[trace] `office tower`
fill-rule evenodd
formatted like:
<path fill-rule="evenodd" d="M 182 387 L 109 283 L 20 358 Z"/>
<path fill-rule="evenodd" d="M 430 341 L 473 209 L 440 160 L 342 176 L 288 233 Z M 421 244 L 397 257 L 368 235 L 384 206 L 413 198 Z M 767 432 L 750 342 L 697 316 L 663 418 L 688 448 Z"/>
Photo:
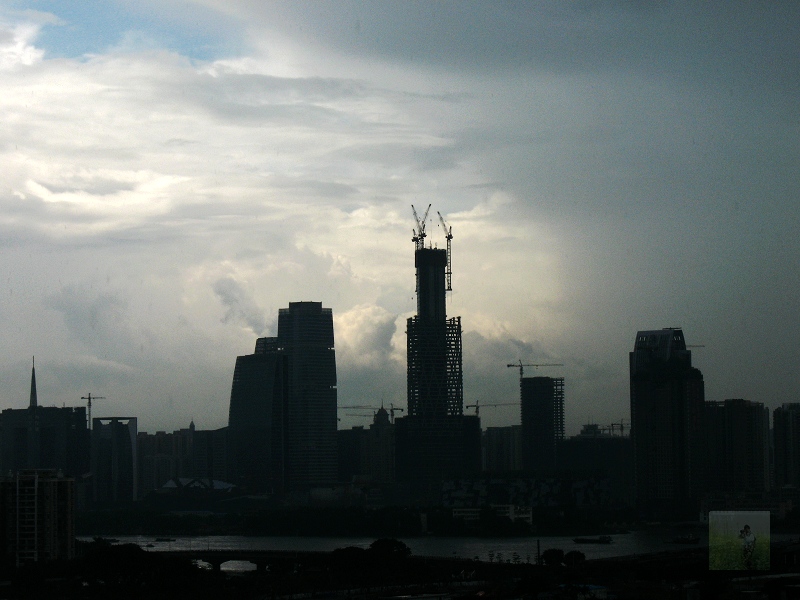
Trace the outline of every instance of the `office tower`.
<path fill-rule="evenodd" d="M 630 373 L 631 435 L 633 444 L 635 493 L 638 507 L 647 518 L 689 517 L 696 516 L 704 483 L 705 452 L 703 419 L 704 403 L 704 386 L 702 373 L 691 365 L 691 351 L 687 350 L 682 330 L 675 328 L 637 332 L 634 349 L 629 355 Z"/>
<path fill-rule="evenodd" d="M 137 500 L 138 488 L 137 423 L 136 417 L 113 417 L 111 418 L 93 418 L 91 436 L 92 444 L 91 451 L 92 497 L 95 503 L 102 505 L 124 504 Z"/>
<path fill-rule="evenodd" d="M 228 473 L 231 483 L 250 491 L 283 493 L 285 486 L 285 439 L 288 392 L 288 359 L 286 355 L 274 351 L 268 352 L 262 339 L 256 343 L 256 353 L 237 357 L 231 389 L 228 429 Z"/>
<path fill-rule="evenodd" d="M 545 472 L 554 470 L 557 465 L 556 449 L 557 443 L 564 438 L 564 378 L 538 377 L 526 378 L 522 377 L 520 381 L 521 408 L 522 448 L 523 468 L 527 471 Z"/>
<path fill-rule="evenodd" d="M 68 477 L 79 477 L 88 472 L 90 444 L 86 418 L 86 409 L 82 407 L 47 407 L 39 405 L 36 387 L 35 366 L 31 374 L 30 402 L 27 409 L 4 409 L 0 415 L 0 473 L 13 472 L 24 469 L 53 469 L 58 470 Z"/>
<path fill-rule="evenodd" d="M 322 307 L 322 302 L 292 302 L 288 308 L 278 310 L 278 339 L 267 344 L 277 343 L 278 351 L 288 356 L 288 401 L 286 415 L 286 470 L 288 486 L 291 490 L 300 491 L 334 484 L 337 476 L 337 386 L 332 309 Z"/>
<path fill-rule="evenodd" d="M 450 272 L 450 258 L 449 243 L 452 236 L 448 233 L 448 250 L 424 248 L 424 220 L 418 223 L 421 235 L 414 237 L 417 290 L 417 314 L 407 320 L 407 416 L 395 421 L 397 476 L 399 480 L 409 481 L 432 482 L 480 472 L 480 426 L 478 418 L 463 416 L 462 334 L 460 317 L 446 318 L 446 292 L 449 288 Z"/>
<path fill-rule="evenodd" d="M 0 547 L 7 560 L 12 559 L 17 567 L 26 563 L 73 559 L 75 554 L 74 507 L 74 480 L 54 470 L 23 470 L 0 478 Z"/>
<path fill-rule="evenodd" d="M 775 482 L 778 489 L 788 486 L 800 489 L 800 403 L 785 403 L 780 407 L 775 409 L 773 413 L 774 445 Z"/>
<path fill-rule="evenodd" d="M 763 493 L 769 491 L 769 410 L 761 403 L 738 399 L 729 399 L 722 401 L 705 403 L 705 432 L 707 453 L 705 489 L 710 492 L 751 493 Z"/>

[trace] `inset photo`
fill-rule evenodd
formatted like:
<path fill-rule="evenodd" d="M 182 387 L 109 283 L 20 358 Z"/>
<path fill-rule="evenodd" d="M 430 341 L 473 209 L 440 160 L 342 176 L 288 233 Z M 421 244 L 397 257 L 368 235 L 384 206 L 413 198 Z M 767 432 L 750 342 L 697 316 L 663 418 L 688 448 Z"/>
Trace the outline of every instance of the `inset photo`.
<path fill-rule="evenodd" d="M 769 571 L 770 567 L 770 511 L 711 511 L 709 515 L 709 570 Z"/>

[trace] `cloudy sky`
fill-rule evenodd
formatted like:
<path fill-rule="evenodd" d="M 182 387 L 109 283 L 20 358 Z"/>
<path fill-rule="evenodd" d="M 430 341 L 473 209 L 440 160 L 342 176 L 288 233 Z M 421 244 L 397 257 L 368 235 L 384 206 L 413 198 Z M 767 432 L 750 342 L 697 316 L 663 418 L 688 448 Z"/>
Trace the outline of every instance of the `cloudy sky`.
<path fill-rule="evenodd" d="M 107 397 L 95 403 L 94 416 L 139 416 L 141 430 L 225 426 L 235 356 L 251 353 L 257 336 L 275 334 L 277 311 L 291 301 L 318 300 L 334 311 L 340 404 L 405 404 L 405 319 L 415 311 L 411 207 L 432 204 L 429 241 L 444 246 L 437 210 L 453 227 L 453 289 L 447 312 L 462 316 L 466 404 L 509 403 L 518 399 L 518 371 L 506 368 L 509 362 L 564 363 L 538 373 L 565 377 L 567 433 L 576 433 L 582 423 L 629 419 L 628 358 L 637 330 L 681 326 L 705 379 L 707 400 L 744 397 L 775 407 L 798 398 L 800 350 L 800 3 L 470 2 L 262 2 L 255 0 L 121 0 L 74 2 L 8 0 L 0 4 L 0 397 L 3 408 L 27 405 L 31 358 L 35 354 L 41 405 L 79 405 L 87 392 Z M 519 408 L 503 406 L 482 409 L 483 426 L 517 424 Z M 342 411 L 342 428 L 369 421 Z"/>

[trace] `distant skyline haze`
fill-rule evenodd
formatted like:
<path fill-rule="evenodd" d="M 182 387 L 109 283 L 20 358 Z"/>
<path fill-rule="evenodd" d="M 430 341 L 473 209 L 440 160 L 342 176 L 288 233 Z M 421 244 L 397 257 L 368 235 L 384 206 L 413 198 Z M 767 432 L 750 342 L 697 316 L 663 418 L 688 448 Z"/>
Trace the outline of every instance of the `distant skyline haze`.
<path fill-rule="evenodd" d="M 629 418 L 628 356 L 638 331 L 681 326 L 705 381 L 705 399 L 746 398 L 773 408 L 797 400 L 800 277 L 800 3 L 430 2 L 147 0 L 92 3 L 8 0 L 0 4 L 0 304 L 2 408 L 24 408 L 29 403 L 31 357 L 36 354 L 38 404 L 80 406 L 88 392 L 107 399 L 93 407 L 93 417 L 137 416 L 141 431 L 224 427 L 236 357 L 251 353 L 256 337 L 276 335 L 278 309 L 291 302 L 316 301 L 333 310 L 339 405 L 406 405 L 405 322 L 416 311 L 412 210 L 432 204 L 427 241 L 442 249 L 447 244 L 436 211 L 452 226 L 452 292 L 448 292 L 447 314 L 462 316 L 464 405 L 481 404 L 482 426 L 519 424 L 519 407 L 500 405 L 520 400 L 518 374 L 508 363 L 563 363 L 564 367 L 526 368 L 525 374 L 564 377 L 566 434 L 573 435 L 588 421 L 604 424 Z M 340 411 L 342 429 L 369 421 Z"/>

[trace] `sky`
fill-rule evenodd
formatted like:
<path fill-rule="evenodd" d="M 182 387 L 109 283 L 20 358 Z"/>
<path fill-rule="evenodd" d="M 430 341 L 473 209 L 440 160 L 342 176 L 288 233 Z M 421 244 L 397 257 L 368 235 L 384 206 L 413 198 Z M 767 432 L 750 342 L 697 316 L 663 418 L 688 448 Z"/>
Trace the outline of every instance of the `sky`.
<path fill-rule="evenodd" d="M 412 1 L 115 0 L 78 2 L 0 1 L 0 361 L 0 408 L 22 408 L 28 404 L 31 363 L 35 355 L 39 405 L 80 406 L 88 393 L 105 398 L 93 403 L 93 416 L 137 416 L 142 431 L 224 427 L 236 355 L 252 353 L 257 336 L 275 335 L 278 310 L 295 301 L 317 301 L 334 311 L 339 404 L 405 407 L 405 320 L 415 312 L 412 205 L 422 212 L 431 204 L 427 241 L 445 247 L 437 210 L 452 228 L 452 284 L 447 315 L 462 317 L 465 406 L 480 403 L 483 427 L 519 424 L 519 372 L 508 363 L 561 363 L 561 367 L 526 368 L 525 375 L 564 376 L 567 435 L 577 434 L 582 424 L 629 421 L 628 357 L 637 331 L 681 326 L 705 381 L 706 399 L 746 398 L 773 407 L 799 401 L 800 323 L 800 3 Z M 369 424 L 370 417 L 342 408 L 340 428 Z"/>

